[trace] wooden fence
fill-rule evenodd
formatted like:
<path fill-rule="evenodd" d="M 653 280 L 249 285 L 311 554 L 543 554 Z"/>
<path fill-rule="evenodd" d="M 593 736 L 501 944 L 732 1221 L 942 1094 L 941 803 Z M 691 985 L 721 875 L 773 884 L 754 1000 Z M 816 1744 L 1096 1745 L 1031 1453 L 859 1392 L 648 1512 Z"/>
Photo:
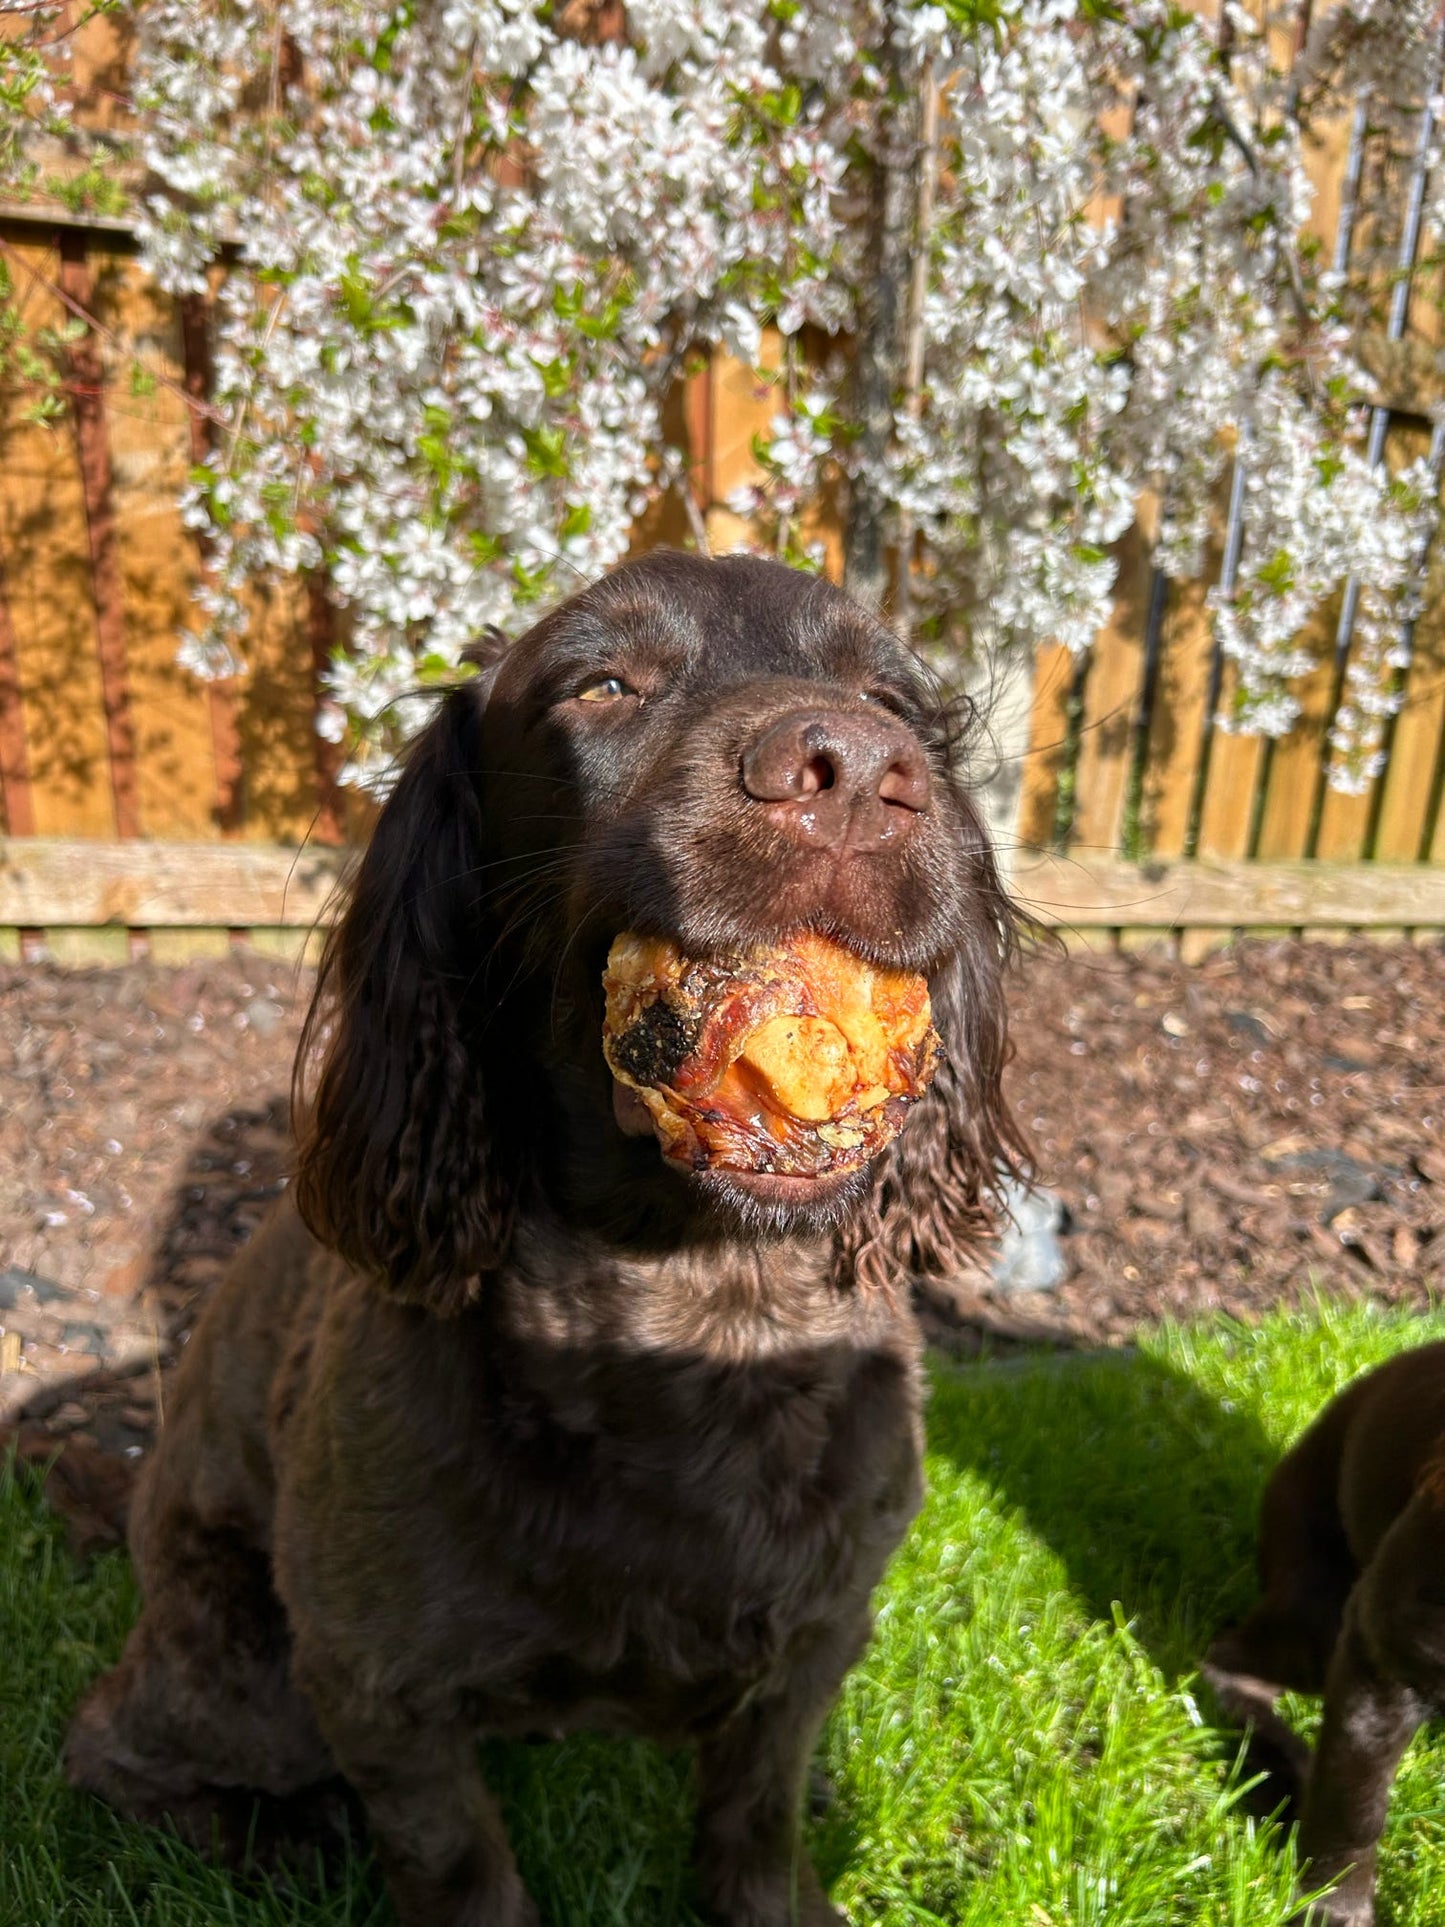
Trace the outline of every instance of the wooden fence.
<path fill-rule="evenodd" d="M 255 592 L 245 678 L 203 686 L 174 661 L 202 557 L 176 506 L 187 471 L 203 452 L 194 405 L 207 384 L 204 305 L 165 298 L 145 277 L 125 226 L 72 221 L 62 210 L 0 209 L 0 250 L 32 329 L 54 328 L 79 311 L 98 324 L 68 355 L 66 417 L 54 426 L 25 424 L 0 396 L 0 953 L 114 960 L 147 947 L 165 957 L 223 945 L 234 930 L 293 951 L 318 912 L 341 845 L 363 825 L 365 809 L 334 787 L 331 749 L 314 731 L 319 671 L 331 646 L 330 610 L 320 580 Z M 1165 583 L 1152 571 L 1146 515 L 1121 545 L 1115 615 L 1084 661 L 1044 647 L 1001 705 L 998 829 L 1016 855 L 1017 886 L 1041 916 L 1113 942 L 1166 932 L 1192 950 L 1237 928 L 1445 930 L 1445 578 L 1434 565 L 1385 776 L 1365 798 L 1345 798 L 1325 786 L 1326 739 L 1339 668 L 1327 646 L 1292 735 L 1273 745 L 1212 728 L 1221 674 L 1204 605 L 1226 534 L 1222 503 L 1218 543 L 1203 580 Z M 741 530 L 722 504 L 752 473 L 752 440 L 774 409 L 747 369 L 718 361 L 680 397 L 696 491 L 714 547 L 729 547 Z M 1409 362 L 1410 340 L 1375 346 L 1381 400 L 1390 406 L 1394 457 L 1425 446 L 1433 353 Z M 1343 141 L 1315 155 L 1321 236 L 1338 231 Z M 638 544 L 687 539 L 687 527 L 660 522 L 639 531 Z M 1409 322 L 1422 343 L 1433 337 L 1435 309 L 1417 302 Z"/>

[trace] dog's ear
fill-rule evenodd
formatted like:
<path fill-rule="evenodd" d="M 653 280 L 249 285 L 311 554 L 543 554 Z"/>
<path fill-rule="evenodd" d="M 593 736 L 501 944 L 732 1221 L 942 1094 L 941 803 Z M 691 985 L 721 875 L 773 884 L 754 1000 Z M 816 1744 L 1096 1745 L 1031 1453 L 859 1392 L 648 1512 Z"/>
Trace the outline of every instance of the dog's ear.
<path fill-rule="evenodd" d="M 478 992 L 491 946 L 485 909 L 488 850 L 480 745 L 484 677 L 448 692 L 436 717 L 412 744 L 350 889 L 349 904 L 327 940 L 297 1062 L 295 1102 L 299 1141 L 295 1196 L 303 1219 L 318 1239 L 407 1299 L 444 1312 L 460 1308 L 505 1255 L 512 1213 L 511 1182 L 499 1163 L 489 1105 Z M 305 1089 L 318 1059 L 314 1093 Z"/>
<path fill-rule="evenodd" d="M 994 905 L 993 914 L 979 918 L 968 939 L 930 983 L 933 1014 L 942 1045 L 936 1076 L 894 1143 L 876 1165 L 868 1198 L 837 1235 L 835 1276 L 840 1285 L 893 1287 L 914 1274 L 948 1277 L 978 1259 L 981 1243 L 994 1228 L 1003 1180 L 1027 1174 L 1030 1154 L 1003 1096 L 1002 1075 L 1010 1054 L 1004 977 L 1014 948 L 1014 919 L 985 852 L 989 883 L 981 899 Z"/>

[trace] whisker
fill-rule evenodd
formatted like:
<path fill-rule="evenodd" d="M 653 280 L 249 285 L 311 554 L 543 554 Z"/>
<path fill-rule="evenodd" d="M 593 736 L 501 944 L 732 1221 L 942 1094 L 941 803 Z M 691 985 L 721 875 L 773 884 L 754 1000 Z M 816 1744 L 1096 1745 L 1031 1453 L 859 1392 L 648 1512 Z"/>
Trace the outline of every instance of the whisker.
<path fill-rule="evenodd" d="M 557 788 L 583 789 L 582 779 L 569 777 L 553 772 L 545 772 L 481 765 L 463 765 L 457 767 L 457 773 L 475 776 L 508 780 L 527 780 L 545 783 Z M 609 790 L 603 789 L 599 793 L 610 794 Z"/>
<path fill-rule="evenodd" d="M 548 1008 L 551 1036 L 555 1043 L 557 1035 L 556 1024 L 557 998 L 561 974 L 573 944 L 586 926 L 589 914 L 585 910 L 576 920 L 564 943 L 553 972 Z"/>
<path fill-rule="evenodd" d="M 568 867 L 572 861 L 570 853 L 522 852 L 465 868 L 412 893 L 409 902 L 417 902 L 434 891 L 451 888 L 458 883 L 508 865 L 532 862 L 536 867 L 537 872 Z M 525 882 L 532 871 L 516 878 L 504 880 L 509 884 Z"/>
<path fill-rule="evenodd" d="M 520 928 L 523 922 L 562 901 L 564 893 L 559 891 L 548 897 L 536 897 L 523 904 L 499 933 L 493 944 L 487 961 L 494 957 Z M 505 1005 L 529 961 L 524 944 L 512 974 L 498 1000 L 498 1009 Z"/>

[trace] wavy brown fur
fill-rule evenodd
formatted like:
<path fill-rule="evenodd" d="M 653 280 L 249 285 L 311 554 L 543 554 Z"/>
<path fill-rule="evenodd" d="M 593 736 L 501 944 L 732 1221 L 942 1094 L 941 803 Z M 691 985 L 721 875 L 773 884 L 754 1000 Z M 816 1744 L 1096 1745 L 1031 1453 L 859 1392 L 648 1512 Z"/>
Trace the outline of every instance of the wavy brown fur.
<path fill-rule="evenodd" d="M 480 708 L 470 687 L 446 695 L 436 718 L 414 745 L 349 890 L 348 908 L 327 939 L 297 1061 L 293 1109 L 302 1123 L 296 1174 L 296 1205 L 314 1236 L 405 1298 L 419 1297 L 437 1309 L 454 1309 L 474 1292 L 481 1276 L 501 1263 L 510 1233 L 511 1196 L 491 1139 L 484 1077 L 477 1075 L 482 1023 L 477 1004 L 476 949 L 485 941 L 476 853 L 487 846 L 478 784 Z M 305 1070 L 317 1055 L 325 1058 L 313 1097 L 304 1091 Z"/>

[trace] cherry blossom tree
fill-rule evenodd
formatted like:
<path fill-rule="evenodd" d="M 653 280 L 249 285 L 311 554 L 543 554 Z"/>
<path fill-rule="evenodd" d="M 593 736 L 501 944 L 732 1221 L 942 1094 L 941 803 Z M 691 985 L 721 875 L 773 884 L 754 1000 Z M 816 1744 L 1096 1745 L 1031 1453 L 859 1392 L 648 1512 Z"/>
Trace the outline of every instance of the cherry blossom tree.
<path fill-rule="evenodd" d="M 1425 238 L 1438 226 L 1430 101 L 1441 83 L 1436 5 L 1384 0 L 1327 13 L 1303 46 L 1228 0 L 1219 20 L 1145 0 L 372 0 L 121 0 L 131 25 L 142 241 L 152 273 L 177 296 L 214 289 L 216 446 L 184 502 L 209 554 L 197 623 L 181 656 L 202 677 L 233 674 L 246 658 L 246 583 L 257 576 L 321 571 L 341 621 L 325 726 L 350 740 L 359 781 L 420 712 L 410 691 L 454 672 L 464 646 L 490 624 L 509 629 L 625 553 L 638 518 L 669 495 L 707 541 L 669 399 L 697 359 L 719 351 L 769 368 L 776 415 L 757 448 L 759 481 L 733 501 L 761 547 L 816 568 L 819 500 L 842 503 L 845 575 L 956 676 L 968 658 L 1057 640 L 1085 652 L 1110 608 L 1117 543 L 1148 501 L 1157 507 L 1154 563 L 1172 578 L 1199 574 L 1233 476 L 1232 555 L 1212 604 L 1226 677 L 1221 726 L 1281 735 L 1295 721 L 1312 615 L 1339 594 L 1349 606 L 1349 678 L 1334 728 L 1333 783 L 1359 789 L 1377 772 L 1435 507 L 1439 473 L 1427 460 L 1395 473 L 1383 459 L 1351 341 L 1400 279 L 1397 213 L 1413 180 Z M 1362 192 L 1344 256 L 1310 242 L 1309 130 L 1361 103 L 1383 197 L 1372 212 Z M 27 128 L 64 122 L 65 87 L 43 47 L 60 7 L 40 5 L 0 60 L 0 170 L 18 179 Z"/>

